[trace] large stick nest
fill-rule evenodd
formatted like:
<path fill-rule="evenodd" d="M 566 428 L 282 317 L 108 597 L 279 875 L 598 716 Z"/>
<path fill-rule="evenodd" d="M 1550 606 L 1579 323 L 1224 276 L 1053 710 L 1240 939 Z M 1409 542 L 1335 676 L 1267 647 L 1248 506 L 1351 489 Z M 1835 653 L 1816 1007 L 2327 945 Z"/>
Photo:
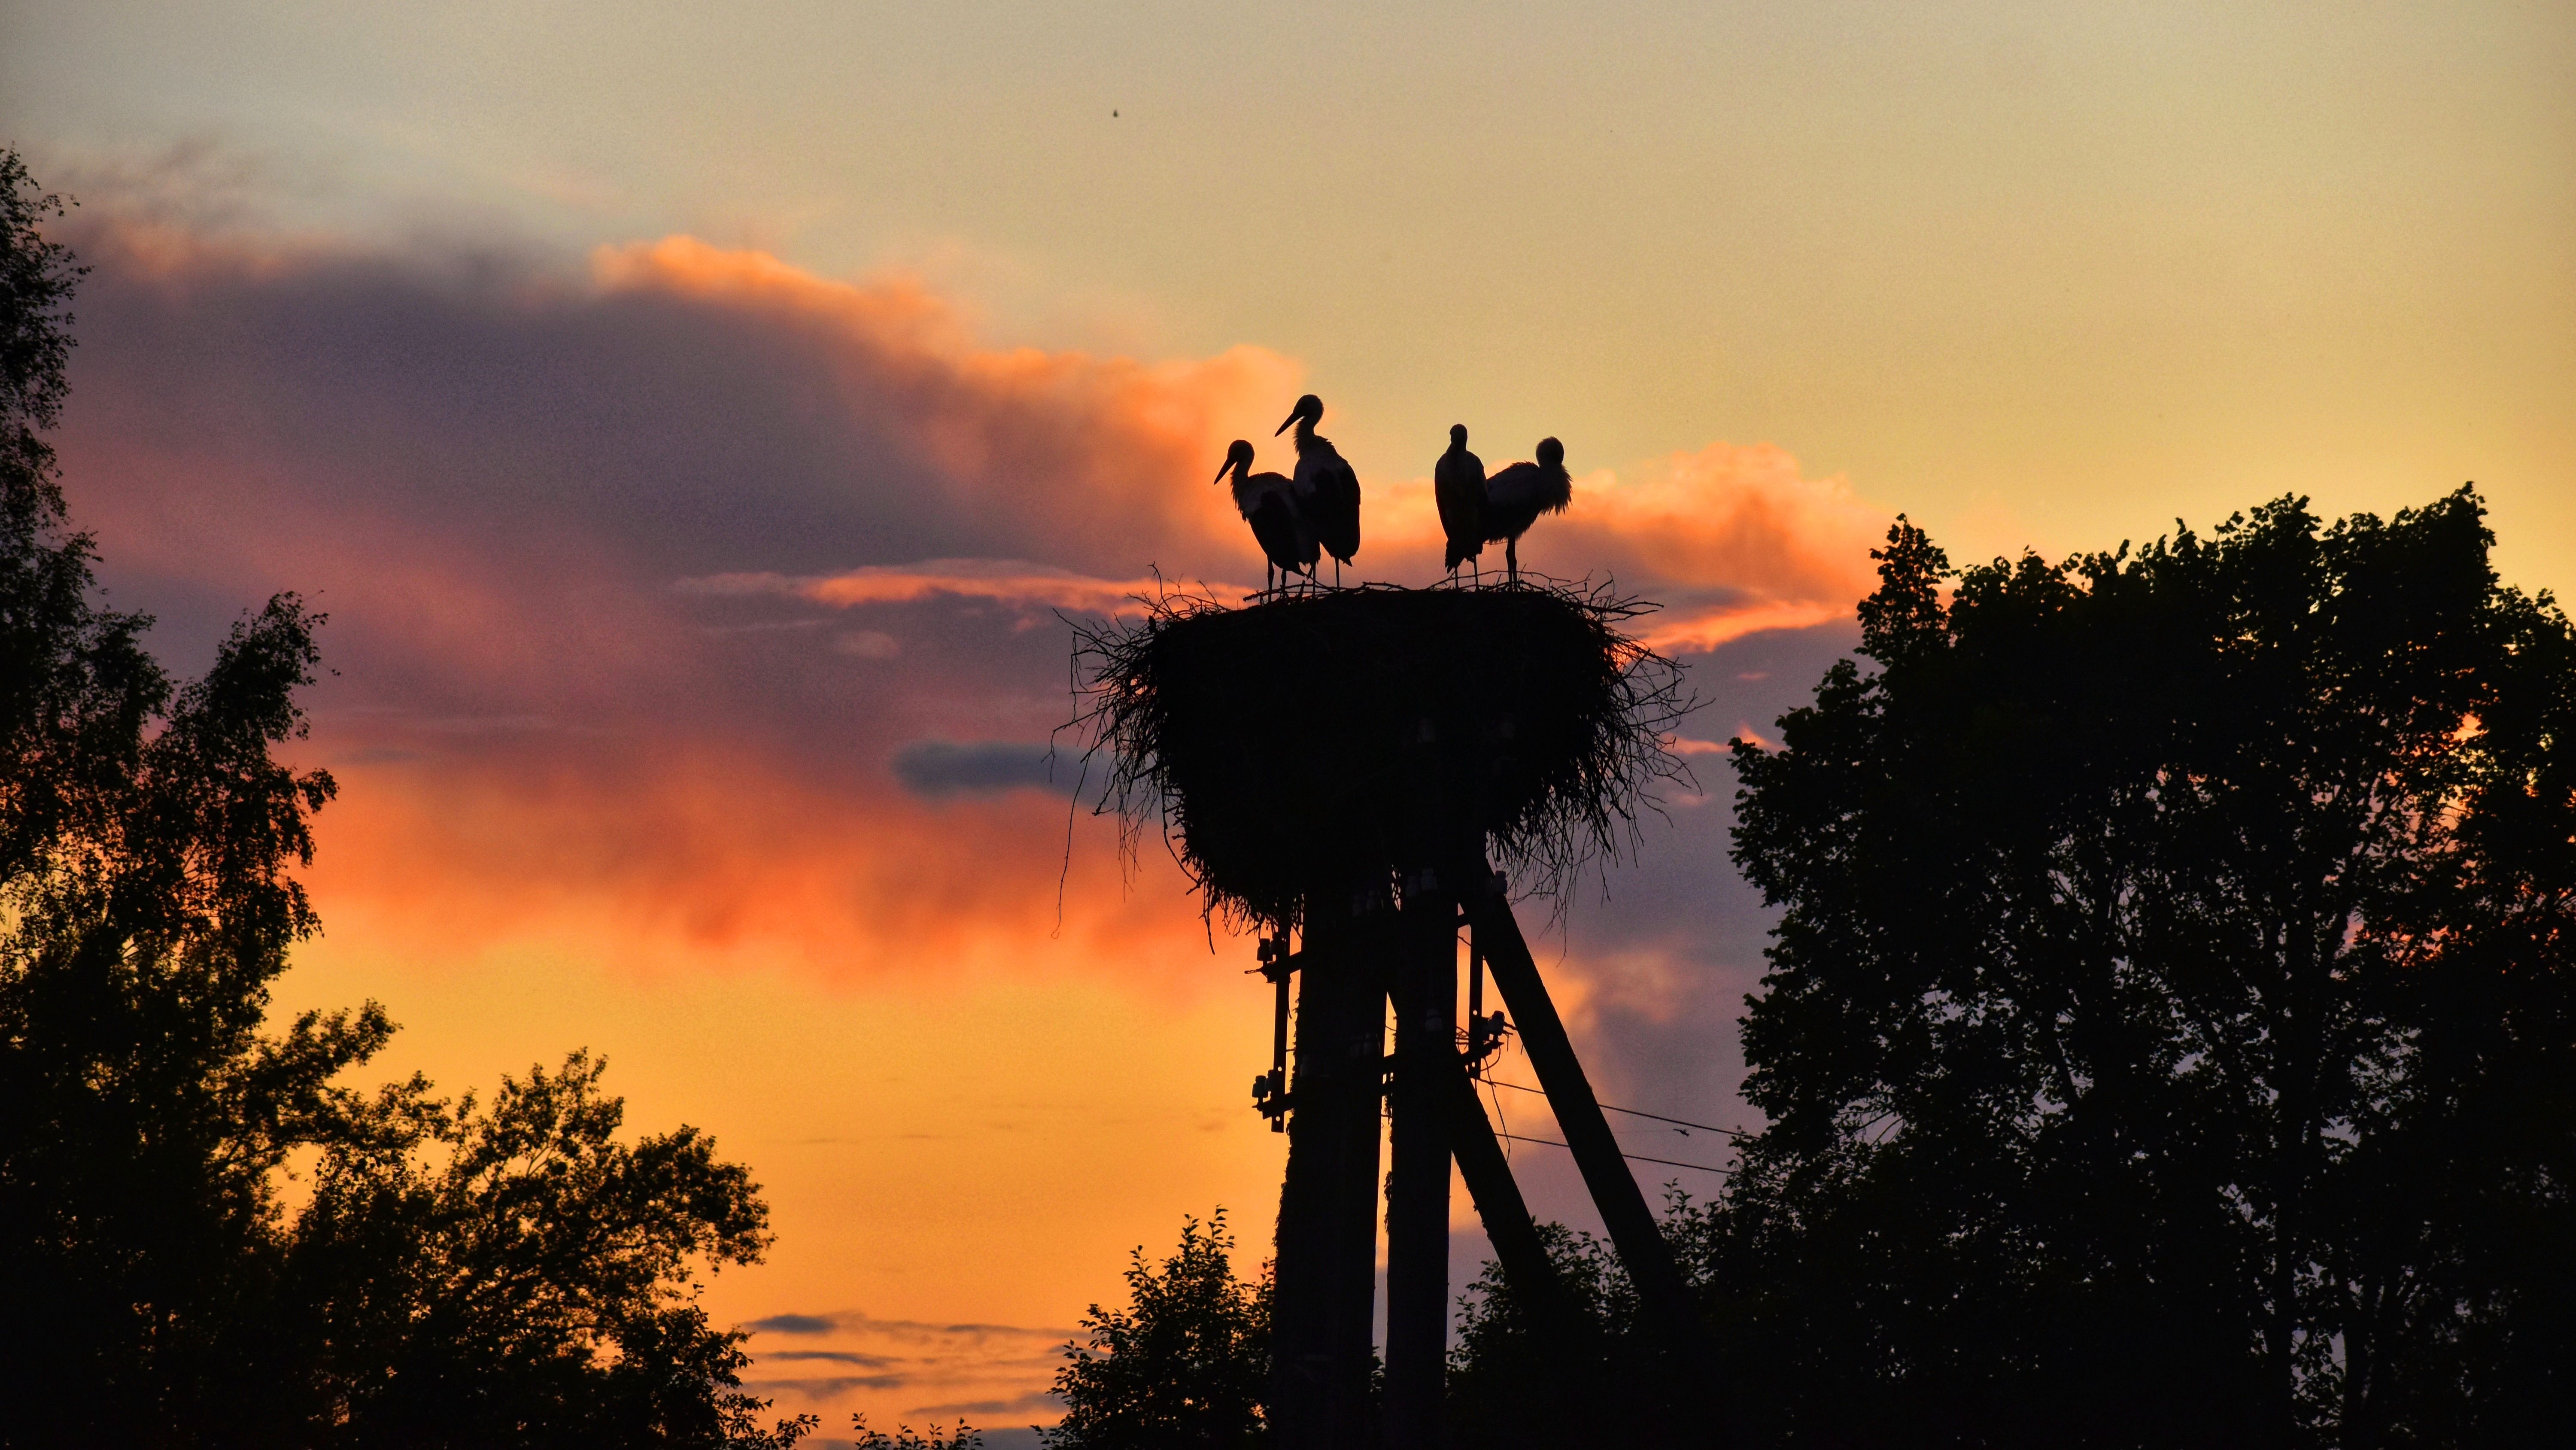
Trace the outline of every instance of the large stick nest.
<path fill-rule="evenodd" d="M 1185 591 L 1146 600 L 1142 621 L 1078 625 L 1074 663 L 1085 768 L 1107 767 L 1092 809 L 1120 816 L 1127 850 L 1157 829 L 1215 913 L 1240 924 L 1291 925 L 1307 892 L 1379 881 L 1411 867 L 1447 868 L 1480 845 L 1528 892 L 1555 893 L 1587 862 L 1616 858 L 1639 841 L 1638 820 L 1663 780 L 1695 785 L 1665 742 L 1692 705 L 1677 664 L 1628 637 L 1622 626 L 1656 606 L 1617 596 L 1608 585 L 1547 583 L 1481 589 L 1369 587 L 1290 594 L 1241 608 Z"/>

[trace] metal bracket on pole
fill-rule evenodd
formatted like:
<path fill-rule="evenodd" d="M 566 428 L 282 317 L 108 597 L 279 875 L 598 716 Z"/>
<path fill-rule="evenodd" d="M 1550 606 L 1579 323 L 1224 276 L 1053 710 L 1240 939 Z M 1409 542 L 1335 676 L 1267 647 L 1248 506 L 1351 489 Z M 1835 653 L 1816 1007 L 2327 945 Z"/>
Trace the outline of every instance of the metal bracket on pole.
<path fill-rule="evenodd" d="M 1252 1094 L 1257 1112 L 1268 1119 L 1272 1133 L 1284 1133 L 1290 1105 L 1287 1070 L 1292 976 L 1298 959 L 1290 950 L 1285 930 L 1260 939 L 1258 947 L 1259 972 L 1275 985 L 1273 1059 L 1270 1071 L 1254 1080 Z"/>

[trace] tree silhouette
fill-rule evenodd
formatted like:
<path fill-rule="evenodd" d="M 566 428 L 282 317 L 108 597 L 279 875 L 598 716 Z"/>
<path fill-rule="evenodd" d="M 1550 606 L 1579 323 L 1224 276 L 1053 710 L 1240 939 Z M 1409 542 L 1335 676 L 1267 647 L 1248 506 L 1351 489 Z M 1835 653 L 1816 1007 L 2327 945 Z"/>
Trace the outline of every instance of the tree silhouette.
<path fill-rule="evenodd" d="M 1661 1400 L 1664 1369 L 1634 1289 L 1608 1242 L 1553 1222 L 1537 1226 L 1562 1290 L 1557 1302 L 1581 1316 L 1574 1335 L 1550 1333 L 1535 1323 L 1498 1263 L 1489 1261 L 1461 1297 L 1446 1389 L 1446 1421 L 1452 1444 L 1502 1450 L 1535 1450 L 1577 1444 L 1609 1445 L 1675 1443 L 1651 1411 Z M 1697 1212 L 1686 1198 L 1675 1193 L 1667 1204 L 1666 1230 Z"/>
<path fill-rule="evenodd" d="M 926 1433 L 916 1432 L 908 1425 L 901 1425 L 891 1434 L 868 1426 L 864 1412 L 852 1416 L 855 1439 L 853 1450 L 980 1450 L 984 1443 L 982 1436 L 961 1420 L 952 1432 L 943 1433 L 935 1422 Z"/>
<path fill-rule="evenodd" d="M 694 1300 L 690 1262 L 753 1263 L 769 1241 L 765 1211 L 744 1168 L 716 1160 L 711 1142 L 690 1127 L 627 1146 L 616 1141 L 623 1105 L 598 1091 L 604 1064 L 576 1052 L 559 1072 L 505 1079 L 489 1108 L 430 1100 L 419 1082 L 389 1088 L 347 1118 L 347 1129 L 325 1145 L 310 1201 L 286 1237 L 283 1307 L 305 1335 L 295 1348 L 328 1415 L 349 1425 L 341 1443 L 727 1445 L 757 1448 L 792 1442 L 811 1420 L 764 1432 L 756 1416 L 765 1406 L 739 1388 L 742 1334 L 714 1330 Z"/>
<path fill-rule="evenodd" d="M 2417 510 L 2326 525 L 2290 498 L 2216 529 L 2050 565 L 2032 556 L 1969 569 L 1944 601 L 1947 560 L 1920 530 L 1899 521 L 1860 619 L 1873 672 L 1839 663 L 1770 750 L 1740 740 L 1736 861 L 1782 914 L 1764 983 L 1744 1021 L 1748 1097 L 1770 1116 L 1718 1211 L 1692 1226 L 1720 1319 L 1775 1440 L 1819 1444 L 2535 1444 L 2576 1413 L 2576 842 L 2576 637 L 2556 605 L 2497 583 L 2478 496 L 2467 488 Z"/>
<path fill-rule="evenodd" d="M 1158 1270 L 1148 1265 L 1139 1246 L 1125 1275 L 1132 1299 L 1125 1310 L 1091 1306 L 1081 1321 L 1088 1339 L 1068 1346 L 1053 1388 L 1069 1407 L 1060 1425 L 1044 1433 L 1047 1445 L 1063 1450 L 1203 1450 L 1260 1444 L 1262 1429 L 1261 1405 L 1269 1380 L 1270 1277 L 1246 1284 L 1235 1277 L 1229 1256 L 1235 1242 L 1220 1207 L 1205 1224 L 1186 1218 L 1179 1246 Z"/>
<path fill-rule="evenodd" d="M 64 397 L 75 260 L 38 230 L 62 206 L 36 190 L 14 153 L 0 152 L 0 750 L 0 1305 L 0 1353 L 12 1375 L 0 1447 L 73 1444 L 322 1446 L 787 1445 L 810 1420 L 762 1428 L 739 1379 L 742 1334 L 713 1329 L 693 1301 L 691 1265 L 752 1262 L 769 1240 L 757 1188 L 692 1129 L 620 1145 L 620 1103 L 598 1091 L 600 1066 L 577 1053 L 561 1072 L 505 1081 L 489 1109 L 437 1099 L 419 1077 L 365 1095 L 339 1080 L 381 1048 L 395 1029 L 377 1004 L 267 1028 L 268 988 L 317 921 L 290 869 L 311 860 L 309 818 L 336 794 L 326 772 L 294 772 L 271 749 L 304 734 L 295 692 L 312 682 L 321 617 L 287 594 L 238 623 L 202 680 L 174 682 L 139 644 L 149 619 L 96 607 L 91 539 L 70 529 L 46 432 Z M 312 1159 L 312 1195 L 291 1213 L 280 1187 L 291 1154 Z"/>

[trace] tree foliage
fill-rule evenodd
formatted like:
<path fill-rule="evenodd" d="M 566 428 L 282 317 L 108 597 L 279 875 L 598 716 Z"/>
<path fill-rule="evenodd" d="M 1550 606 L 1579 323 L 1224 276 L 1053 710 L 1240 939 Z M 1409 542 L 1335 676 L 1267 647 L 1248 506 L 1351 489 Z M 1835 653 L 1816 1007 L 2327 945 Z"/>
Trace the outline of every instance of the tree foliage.
<path fill-rule="evenodd" d="M 62 512 L 53 451 L 42 434 L 55 424 L 68 389 L 66 372 L 71 342 L 69 304 L 83 269 L 65 246 L 49 240 L 41 233 L 44 217 L 66 215 L 63 199 L 38 189 L 15 152 L 0 149 L 0 520 L 15 536 L 59 522 Z"/>
<path fill-rule="evenodd" d="M 1561 1288 L 1559 1299 L 1580 1317 L 1571 1334 L 1537 1325 L 1497 1264 L 1489 1261 L 1461 1298 L 1446 1388 L 1446 1421 L 1453 1444 L 1493 1450 L 1538 1450 L 1576 1444 L 1621 1445 L 1657 1443 L 1657 1433 L 1647 1411 L 1661 1400 L 1657 1346 L 1643 1317 L 1635 1290 L 1606 1241 L 1557 1223 L 1541 1223 L 1538 1229 Z M 1696 1220 L 1699 1209 L 1677 1193 L 1668 1204 L 1666 1227 Z"/>
<path fill-rule="evenodd" d="M 70 529 L 46 432 L 64 399 L 74 259 L 38 229 L 60 204 L 37 193 L 15 155 L 0 151 L 0 750 L 0 1330 L 12 1382 L 0 1446 L 84 1443 L 295 1446 L 786 1445 L 803 1423 L 761 1428 L 739 1380 L 741 1334 L 713 1329 L 695 1303 L 691 1265 L 752 1262 L 769 1240 L 757 1188 L 692 1128 L 621 1145 L 619 1106 L 586 1056 L 504 1085 L 488 1108 L 438 1099 L 419 1077 L 364 1094 L 344 1082 L 395 1030 L 377 1005 L 268 1025 L 269 987 L 317 921 L 291 871 L 312 858 L 310 819 L 337 791 L 327 772 L 294 770 L 272 753 L 305 732 L 296 692 L 312 682 L 321 617 L 287 594 L 239 622 L 202 679 L 175 682 L 141 646 L 149 619 L 96 606 L 91 539 Z M 304 1165 L 312 1191 L 298 1207 L 284 1193 L 290 1163 Z"/>
<path fill-rule="evenodd" d="M 1136 1248 L 1125 1276 L 1131 1301 L 1123 1310 L 1092 1305 L 1081 1320 L 1088 1340 L 1068 1346 L 1053 1388 L 1069 1407 L 1063 1421 L 1045 1434 L 1046 1444 L 1061 1450 L 1211 1450 L 1259 1444 L 1263 1422 L 1260 1408 L 1269 1380 L 1270 1277 L 1247 1283 L 1235 1277 L 1229 1255 L 1236 1244 L 1220 1207 L 1205 1224 L 1186 1218 L 1180 1244 L 1156 1270 Z"/>
<path fill-rule="evenodd" d="M 2576 768 L 2562 746 L 2576 727 L 2576 635 L 2555 605 L 2498 584 L 2478 496 L 2467 488 L 2419 509 L 2324 524 L 2296 498 L 2134 551 L 1994 562 L 1957 576 L 1924 533 L 1900 521 L 1861 619 L 1870 673 L 1845 660 L 1782 725 L 1777 751 L 1740 741 L 1736 861 L 1783 915 L 1744 1026 L 1748 1095 L 1770 1118 L 1704 1235 L 1716 1311 L 1775 1436 L 1793 1444 L 2534 1444 L 2576 1408 Z"/>
<path fill-rule="evenodd" d="M 305 1337 L 297 1348 L 325 1417 L 358 1428 L 339 1440 L 364 1445 L 392 1438 L 439 1444 L 766 1446 L 795 1439 L 794 1429 L 764 1431 L 738 1373 L 748 1363 L 739 1332 L 714 1330 L 693 1297 L 691 1263 L 754 1263 L 769 1240 L 765 1211 L 743 1167 L 718 1161 L 708 1138 L 689 1127 L 627 1145 L 617 1141 L 623 1104 L 598 1090 L 605 1064 L 576 1052 L 559 1071 L 505 1079 L 489 1108 L 430 1100 L 418 1082 L 390 1088 L 349 1119 L 353 1131 L 325 1145 L 309 1204 L 294 1219 L 286 1242 L 283 1307 Z"/>
<path fill-rule="evenodd" d="M 852 1416 L 855 1439 L 853 1450 L 980 1450 L 984 1443 L 982 1436 L 961 1420 L 953 1431 L 945 1432 L 934 1422 L 927 1432 L 916 1432 L 907 1423 L 891 1433 L 871 1428 L 863 1412 Z"/>

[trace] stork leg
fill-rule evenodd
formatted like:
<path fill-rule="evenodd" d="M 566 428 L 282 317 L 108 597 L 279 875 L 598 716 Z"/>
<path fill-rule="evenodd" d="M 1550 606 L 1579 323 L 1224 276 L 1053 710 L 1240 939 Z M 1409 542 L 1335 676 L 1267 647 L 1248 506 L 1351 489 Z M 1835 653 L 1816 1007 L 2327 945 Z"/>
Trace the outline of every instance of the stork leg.
<path fill-rule="evenodd" d="M 1507 540 L 1507 563 L 1509 582 L 1518 583 L 1516 546 L 1517 548 L 1517 536 Z"/>

